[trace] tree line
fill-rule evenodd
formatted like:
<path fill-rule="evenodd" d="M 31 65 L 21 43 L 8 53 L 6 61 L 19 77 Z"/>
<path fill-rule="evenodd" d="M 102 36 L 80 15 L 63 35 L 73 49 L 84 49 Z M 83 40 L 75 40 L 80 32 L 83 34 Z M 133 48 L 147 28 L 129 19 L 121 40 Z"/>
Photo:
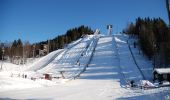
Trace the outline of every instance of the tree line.
<path fill-rule="evenodd" d="M 21 39 L 15 40 L 12 42 L 10 42 L 0 43 L 0 59 L 2 59 L 2 49 L 4 46 L 5 51 L 4 55 L 10 58 L 11 62 L 12 60 L 12 59 L 16 57 L 25 58 L 38 57 L 40 55 L 40 51 L 44 51 L 43 50 L 45 47 L 45 45 L 47 50 L 48 48 L 48 52 L 44 53 L 46 54 L 55 50 L 64 48 L 68 43 L 72 43 L 71 42 L 76 40 L 82 36 L 88 34 L 93 34 L 93 30 L 90 27 L 82 25 L 82 26 L 77 27 L 67 30 L 65 34 L 57 36 L 52 39 L 36 43 L 30 44 L 29 41 L 23 42 Z"/>
<path fill-rule="evenodd" d="M 35 50 L 42 49 L 43 49 L 44 44 L 48 44 L 49 52 L 51 52 L 55 50 L 64 48 L 65 46 L 73 41 L 74 41 L 80 38 L 81 36 L 89 34 L 87 35 L 89 35 L 94 33 L 92 29 L 90 27 L 82 25 L 82 26 L 77 27 L 67 30 L 65 34 L 61 35 L 58 36 L 53 39 L 48 40 L 33 44 L 33 45 L 37 46 L 35 48 Z"/>
<path fill-rule="evenodd" d="M 134 23 L 130 23 L 128 26 L 123 32 L 129 35 L 138 37 L 138 42 L 140 46 L 141 49 L 145 55 L 147 55 L 148 58 L 153 58 L 157 64 L 157 66 L 161 66 L 164 67 L 170 64 L 170 33 L 168 25 L 160 18 L 139 18 L 141 17 L 137 18 L 135 22 Z"/>

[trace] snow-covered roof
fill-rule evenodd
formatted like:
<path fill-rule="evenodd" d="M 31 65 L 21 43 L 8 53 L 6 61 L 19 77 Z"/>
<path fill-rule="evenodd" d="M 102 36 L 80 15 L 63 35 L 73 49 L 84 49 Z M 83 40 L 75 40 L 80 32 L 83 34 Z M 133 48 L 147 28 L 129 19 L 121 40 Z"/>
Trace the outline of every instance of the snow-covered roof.
<path fill-rule="evenodd" d="M 170 75 L 170 68 L 157 68 L 153 71 L 155 71 L 159 74 L 168 74 L 169 73 Z"/>

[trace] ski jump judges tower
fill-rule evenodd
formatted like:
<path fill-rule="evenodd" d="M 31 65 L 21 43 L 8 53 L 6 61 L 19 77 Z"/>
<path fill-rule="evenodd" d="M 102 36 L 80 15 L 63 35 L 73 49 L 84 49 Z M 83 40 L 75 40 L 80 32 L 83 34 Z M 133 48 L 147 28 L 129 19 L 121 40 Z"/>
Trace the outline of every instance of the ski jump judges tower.
<path fill-rule="evenodd" d="M 112 35 L 112 25 L 107 25 L 108 33 L 108 35 Z"/>

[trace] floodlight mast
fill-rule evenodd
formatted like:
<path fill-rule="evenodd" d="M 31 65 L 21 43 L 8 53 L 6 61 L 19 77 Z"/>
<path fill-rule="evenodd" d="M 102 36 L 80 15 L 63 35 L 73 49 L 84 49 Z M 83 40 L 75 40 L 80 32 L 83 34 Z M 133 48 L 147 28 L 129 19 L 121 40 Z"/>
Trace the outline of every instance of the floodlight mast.
<path fill-rule="evenodd" d="M 169 28 L 170 26 L 170 9 L 169 4 L 169 0 L 165 0 L 167 12 L 168 14 L 169 24 Z"/>

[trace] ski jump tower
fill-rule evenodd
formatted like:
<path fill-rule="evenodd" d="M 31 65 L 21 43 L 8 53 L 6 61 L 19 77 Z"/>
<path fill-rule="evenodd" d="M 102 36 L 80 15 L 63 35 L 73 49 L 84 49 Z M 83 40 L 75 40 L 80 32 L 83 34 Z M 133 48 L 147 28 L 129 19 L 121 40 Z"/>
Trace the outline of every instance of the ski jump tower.
<path fill-rule="evenodd" d="M 112 25 L 107 25 L 108 33 L 108 35 L 112 35 Z"/>

